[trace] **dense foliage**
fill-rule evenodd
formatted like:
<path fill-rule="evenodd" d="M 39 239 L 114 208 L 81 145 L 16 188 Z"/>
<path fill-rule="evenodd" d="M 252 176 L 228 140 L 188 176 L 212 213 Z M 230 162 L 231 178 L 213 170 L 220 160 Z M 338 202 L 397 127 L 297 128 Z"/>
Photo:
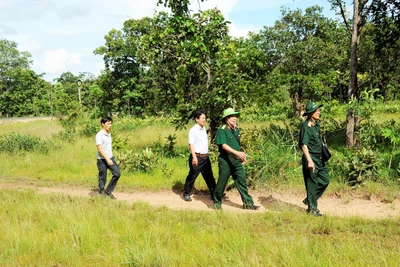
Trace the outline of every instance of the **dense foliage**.
<path fill-rule="evenodd" d="M 179 127 L 187 123 L 193 110 L 202 107 L 211 118 L 211 131 L 217 126 L 219 113 L 227 107 L 268 111 L 278 105 L 293 106 L 288 116 L 299 115 L 305 100 L 347 102 L 350 52 L 350 40 L 348 20 L 334 20 L 324 16 L 321 7 L 315 6 L 302 10 L 282 9 L 282 16 L 273 26 L 265 27 L 258 33 L 249 33 L 246 38 L 234 38 L 228 35 L 228 23 L 218 9 L 207 10 L 193 13 L 189 10 L 188 1 L 158 1 L 171 9 L 171 13 L 155 13 L 153 17 L 126 20 L 121 30 L 113 29 L 105 36 L 105 45 L 95 49 L 94 53 L 103 56 L 106 70 L 97 78 L 86 72 L 76 76 L 69 72 L 64 73 L 50 85 L 30 69 L 30 53 L 18 51 L 16 42 L 0 40 L 0 80 L 2 116 L 50 115 L 73 114 L 80 106 L 82 111 L 89 110 L 94 117 L 111 112 L 137 115 L 166 113 L 175 116 L 175 125 Z M 381 96 L 386 100 L 396 99 L 399 91 L 400 53 L 400 41 L 396 37 L 399 30 L 399 8 L 396 2 L 375 1 L 370 7 L 360 0 L 363 9 L 363 28 L 358 51 L 358 87 L 359 92 L 376 88 L 375 96 Z M 344 1 L 330 1 L 336 9 Z M 79 104 L 78 91 L 82 96 Z"/>
<path fill-rule="evenodd" d="M 91 119 L 105 114 L 146 116 L 165 115 L 177 128 L 184 127 L 190 121 L 193 110 L 200 108 L 207 113 L 212 138 L 219 123 L 219 117 L 224 108 L 231 107 L 241 110 L 247 121 L 286 121 L 285 128 L 280 124 L 259 130 L 248 130 L 251 135 L 247 149 L 251 156 L 247 168 L 252 179 L 265 179 L 278 173 L 284 176 L 298 159 L 292 155 L 297 153 L 295 144 L 298 119 L 303 111 L 303 103 L 309 99 L 317 102 L 330 103 L 324 113 L 328 126 L 327 137 L 334 141 L 334 148 L 337 152 L 336 163 L 341 166 L 336 170 L 343 181 L 353 184 L 362 184 L 365 177 L 375 179 L 384 165 L 388 177 L 397 172 L 399 167 L 395 149 L 399 141 L 397 137 L 399 130 L 394 123 L 375 122 L 372 118 L 375 104 L 397 101 L 400 88 L 400 40 L 398 36 L 400 29 L 399 6 L 397 1 L 353 1 L 359 9 L 360 20 L 355 60 L 351 34 L 357 29 L 350 26 L 351 19 L 347 18 L 345 2 L 340 0 L 329 1 L 343 18 L 337 20 L 325 17 L 321 7 L 313 6 L 303 10 L 281 9 L 282 16 L 273 26 L 266 26 L 258 33 L 249 33 L 246 37 L 236 38 L 229 35 L 229 23 L 218 9 L 190 12 L 188 0 L 160 0 L 158 4 L 162 4 L 171 9 L 170 13 L 163 12 L 155 13 L 153 17 L 126 20 L 121 30 L 111 29 L 105 37 L 105 45 L 95 48 L 94 53 L 103 56 L 106 68 L 98 78 L 86 72 L 75 75 L 69 72 L 64 73 L 51 84 L 30 69 L 30 53 L 17 51 L 17 43 L 0 39 L 0 111 L 2 117 L 41 115 L 59 116 L 66 130 L 58 137 L 68 140 L 74 140 L 75 120 L 88 114 Z M 341 114 L 333 110 L 342 107 L 342 114 L 349 110 L 354 122 L 354 149 L 347 151 L 342 147 L 346 128 L 342 122 L 333 119 L 332 114 Z M 124 159 L 136 154 L 137 162 L 151 160 L 153 153 L 164 153 L 167 148 L 160 145 L 141 152 L 127 151 Z M 92 122 L 85 125 L 80 132 L 89 137 L 96 128 Z M 125 162 L 130 169 L 149 169 L 143 165 Z M 352 82 L 352 68 L 350 62 L 357 62 L 356 75 Z M 275 153 L 282 154 L 280 161 L 271 157 Z M 357 91 L 351 88 L 355 80 Z"/>

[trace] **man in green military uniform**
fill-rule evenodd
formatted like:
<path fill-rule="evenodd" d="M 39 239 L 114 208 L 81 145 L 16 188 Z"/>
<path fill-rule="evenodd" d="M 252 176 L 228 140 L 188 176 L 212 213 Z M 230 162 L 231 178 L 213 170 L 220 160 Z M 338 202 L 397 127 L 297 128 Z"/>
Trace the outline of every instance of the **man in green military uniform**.
<path fill-rule="evenodd" d="M 322 160 L 322 140 L 320 132 L 320 126 L 318 121 L 320 117 L 320 108 L 323 105 L 318 105 L 310 101 L 306 105 L 306 112 L 302 115 L 308 118 L 302 123 L 300 127 L 299 146 L 303 152 L 302 163 L 302 167 L 305 185 L 307 193 L 307 198 L 302 202 L 308 206 L 307 213 L 317 216 L 323 216 L 318 209 L 318 205 L 317 201 L 323 194 L 329 183 L 329 179 L 328 170 L 325 164 Z"/>
<path fill-rule="evenodd" d="M 214 208 L 221 209 L 222 200 L 225 188 L 229 178 L 232 175 L 236 186 L 241 196 L 243 203 L 243 208 L 246 209 L 256 210 L 260 207 L 255 205 L 252 198 L 248 193 L 245 172 L 242 164 L 246 162 L 246 154 L 241 150 L 240 143 L 240 134 L 236 124 L 236 120 L 239 115 L 233 108 L 229 108 L 223 111 L 222 119 L 225 123 L 220 127 L 218 129 L 216 135 L 216 144 L 218 145 L 219 153 L 218 161 L 219 171 L 219 177 L 214 193 Z"/>

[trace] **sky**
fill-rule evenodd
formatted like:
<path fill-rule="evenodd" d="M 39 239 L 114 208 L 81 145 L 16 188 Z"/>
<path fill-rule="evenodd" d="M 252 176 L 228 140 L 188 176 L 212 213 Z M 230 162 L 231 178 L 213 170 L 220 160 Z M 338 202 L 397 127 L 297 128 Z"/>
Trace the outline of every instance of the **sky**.
<path fill-rule="evenodd" d="M 6 39 L 18 43 L 18 51 L 28 51 L 32 56 L 33 63 L 31 68 L 38 74 L 44 74 L 44 79 L 51 82 L 65 72 L 69 71 L 75 75 L 84 72 L 88 72 L 98 76 L 104 68 L 104 62 L 102 56 L 92 53 L 96 48 L 105 44 L 104 36 L 112 29 L 120 30 L 127 19 L 139 19 L 147 16 L 152 17 L 156 11 L 166 10 L 156 6 L 157 0 L 0 0 L 0 39 Z M 226 20 L 231 21 L 230 28 L 230 35 L 235 37 L 246 36 L 249 31 L 258 32 L 265 26 L 273 26 L 274 22 L 281 18 L 281 7 L 292 9 L 303 9 L 317 4 L 323 7 L 325 16 L 334 18 L 335 14 L 330 9 L 330 5 L 327 0 L 208 0 L 204 2 L 192 0 L 191 10 L 196 13 L 200 9 L 204 10 L 217 7 L 223 14 Z"/>

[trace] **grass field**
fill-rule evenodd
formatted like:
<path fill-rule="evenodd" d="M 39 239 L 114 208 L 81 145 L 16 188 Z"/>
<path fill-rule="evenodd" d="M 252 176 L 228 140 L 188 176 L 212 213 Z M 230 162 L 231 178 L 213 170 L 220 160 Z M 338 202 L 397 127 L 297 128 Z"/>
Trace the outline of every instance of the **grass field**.
<path fill-rule="evenodd" d="M 347 218 L 330 217 L 316 218 L 290 210 L 279 212 L 251 213 L 233 213 L 213 211 L 172 210 L 167 207 L 154 208 L 142 202 L 132 204 L 101 198 L 81 198 L 55 194 L 51 195 L 42 195 L 30 190 L 0 189 L 0 266 L 299 266 L 397 266 L 400 253 L 400 219 L 368 220 L 357 217 Z M 79 137 L 73 142 L 62 143 L 62 148 L 53 150 L 48 155 L 30 152 L 11 155 L 0 153 L 0 172 L 2 181 L 15 182 L 22 179 L 30 184 L 62 187 L 73 186 L 88 188 L 95 187 L 97 182 L 97 169 L 95 163 L 96 150 L 93 137 Z M 117 189 L 122 191 L 149 190 L 169 190 L 175 186 L 181 186 L 187 174 L 187 129 L 176 132 L 172 126 L 163 123 L 126 130 L 116 135 L 127 137 L 125 148 L 140 150 L 160 140 L 164 142 L 168 134 L 176 134 L 176 149 L 182 155 L 172 158 L 163 158 L 164 168 L 148 173 L 137 172 L 133 173 L 123 172 Z M 49 139 L 63 128 L 58 123 L 49 121 L 40 121 L 14 124 L 2 124 L 0 135 L 12 132 L 19 132 Z M 371 183 L 366 189 L 396 198 L 396 188 L 386 188 L 382 185 Z M 281 189 L 297 187 L 303 188 L 302 179 L 275 185 Z M 327 193 L 350 190 L 342 185 L 332 184 Z M 195 184 L 197 189 L 206 189 L 203 179 L 198 179 Z M 118 120 L 114 127 L 118 130 Z M 217 174 L 217 167 L 215 163 L 214 170 Z"/>
<path fill-rule="evenodd" d="M 166 207 L 152 208 L 144 203 L 136 203 L 132 206 L 102 198 L 83 199 L 59 195 L 38 195 L 31 191 L 2 190 L 0 213 L 0 266 L 7 266 L 398 266 L 400 234 L 400 221 L 396 220 L 371 221 L 360 218 L 343 219 L 334 217 L 316 218 L 290 211 L 278 213 L 241 214 L 207 211 L 173 211 Z"/>

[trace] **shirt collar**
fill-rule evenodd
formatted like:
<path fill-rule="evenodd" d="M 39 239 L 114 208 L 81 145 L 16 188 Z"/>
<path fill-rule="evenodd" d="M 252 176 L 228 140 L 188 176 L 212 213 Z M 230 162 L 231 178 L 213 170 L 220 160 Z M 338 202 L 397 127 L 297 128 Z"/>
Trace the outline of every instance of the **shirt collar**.
<path fill-rule="evenodd" d="M 202 127 L 196 123 L 195 125 L 196 129 L 200 130 L 204 130 L 205 128 L 206 127 Z"/>

